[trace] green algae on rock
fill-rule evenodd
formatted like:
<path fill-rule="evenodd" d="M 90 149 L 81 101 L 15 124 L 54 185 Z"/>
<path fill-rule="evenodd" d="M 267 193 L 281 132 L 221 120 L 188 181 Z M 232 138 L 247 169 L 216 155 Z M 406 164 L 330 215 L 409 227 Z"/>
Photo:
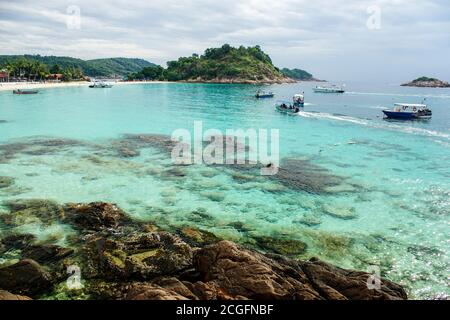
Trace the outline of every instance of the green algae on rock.
<path fill-rule="evenodd" d="M 0 176 L 0 189 L 5 188 L 12 186 L 15 182 L 14 178 L 5 176 Z"/>
<path fill-rule="evenodd" d="M 214 234 L 210 232 L 196 228 L 192 227 L 184 227 L 180 229 L 179 233 L 182 239 L 186 241 L 189 244 L 193 246 L 202 246 L 218 242 L 222 239 L 219 238 Z"/>
<path fill-rule="evenodd" d="M 254 237 L 255 242 L 261 249 L 271 251 L 275 253 L 287 256 L 297 256 L 305 253 L 307 248 L 307 244 L 299 240 L 291 239 L 276 238 L 264 236 Z"/>
<path fill-rule="evenodd" d="M 61 208 L 57 203 L 51 200 L 33 199 L 20 199 L 16 200 L 3 201 L 3 206 L 9 210 L 8 214 L 0 215 L 0 219 L 7 225 L 15 226 L 19 226 L 30 223 L 37 222 L 41 222 L 45 224 L 51 224 L 58 216 L 60 214 Z"/>

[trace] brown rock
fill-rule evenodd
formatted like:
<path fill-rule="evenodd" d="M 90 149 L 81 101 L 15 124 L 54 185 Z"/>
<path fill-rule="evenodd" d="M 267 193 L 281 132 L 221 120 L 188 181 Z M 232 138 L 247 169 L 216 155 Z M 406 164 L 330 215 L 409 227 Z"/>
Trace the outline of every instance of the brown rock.
<path fill-rule="evenodd" d="M 191 247 L 185 243 L 178 237 L 169 233 L 164 232 L 160 233 L 134 233 L 126 236 L 122 236 L 106 238 L 101 238 L 91 241 L 88 245 L 88 259 L 92 268 L 97 268 L 97 272 L 107 278 L 147 280 L 160 276 L 172 275 L 180 273 L 192 267 L 192 259 L 193 255 Z"/>
<path fill-rule="evenodd" d="M 58 261 L 72 254 L 74 251 L 73 249 L 60 247 L 56 245 L 46 244 L 40 245 L 33 245 L 26 248 L 22 250 L 22 257 L 29 259 L 31 259 L 44 264 L 46 263 Z"/>
<path fill-rule="evenodd" d="M 200 273 L 204 281 L 193 284 L 192 292 L 202 299 L 236 299 L 244 297 L 251 299 L 270 299 L 274 300 L 283 299 L 297 300 L 322 299 L 390 300 L 407 299 L 406 293 L 400 286 L 386 280 L 381 280 L 381 288 L 377 290 L 368 289 L 367 282 L 370 277 L 368 273 L 346 270 L 334 267 L 316 259 L 306 262 L 300 262 L 275 255 L 264 256 L 244 249 L 231 242 L 223 241 L 197 251 L 194 255 L 194 266 Z"/>
<path fill-rule="evenodd" d="M 220 239 L 212 233 L 207 231 L 192 227 L 183 227 L 180 231 L 180 236 L 187 242 L 191 245 L 194 246 L 201 246 L 215 243 L 220 241 L 222 239 Z"/>
<path fill-rule="evenodd" d="M 36 262 L 32 260 L 26 259 L 17 263 L 0 269 L 0 288 L 4 289 L 17 294 L 23 294 L 32 295 L 49 288 L 51 285 L 51 275 L 46 271 Z"/>
<path fill-rule="evenodd" d="M 96 202 L 97 203 L 83 204 L 69 204 L 63 208 L 63 219 L 72 224 L 75 228 L 83 230 L 99 231 L 103 229 L 112 228 L 117 228 L 120 224 L 128 221 L 128 219 L 123 211 L 113 204 L 108 203 Z"/>
<path fill-rule="evenodd" d="M 231 242 L 227 241 L 223 241 L 213 245 L 209 246 L 197 251 L 194 255 L 194 265 L 202 275 L 206 283 L 220 289 L 221 295 L 231 297 L 242 296 L 251 299 L 271 299 L 275 300 L 284 299 L 321 299 L 321 296 L 311 287 L 305 274 L 299 269 L 295 269 L 290 266 L 281 264 L 260 254 L 251 252 L 242 248 Z"/>
<path fill-rule="evenodd" d="M 133 285 L 127 293 L 125 297 L 126 300 L 199 300 L 189 289 L 184 283 L 175 278 L 164 278 L 159 280 L 152 283 L 148 283 L 138 284 Z"/>
<path fill-rule="evenodd" d="M 326 299 L 330 299 L 334 300 L 339 299 L 364 300 L 400 300 L 407 299 L 407 295 L 402 287 L 390 281 L 383 279 L 381 281 L 381 286 L 379 290 L 369 288 L 367 284 L 370 277 L 368 273 L 343 269 L 335 267 L 317 259 L 313 259 L 307 262 L 301 262 L 300 265 L 302 269 L 307 275 L 315 289 Z"/>
<path fill-rule="evenodd" d="M 28 234 L 13 234 L 15 235 L 11 235 L 7 236 L 0 241 L 3 246 L 4 246 L 6 250 L 14 249 L 18 249 L 22 250 L 30 245 L 35 242 L 36 238 L 34 235 Z"/>
<path fill-rule="evenodd" d="M 0 290 L 0 301 L 10 300 L 8 301 L 17 300 L 32 300 L 32 299 L 26 296 L 11 294 L 10 292 L 2 290 Z"/>

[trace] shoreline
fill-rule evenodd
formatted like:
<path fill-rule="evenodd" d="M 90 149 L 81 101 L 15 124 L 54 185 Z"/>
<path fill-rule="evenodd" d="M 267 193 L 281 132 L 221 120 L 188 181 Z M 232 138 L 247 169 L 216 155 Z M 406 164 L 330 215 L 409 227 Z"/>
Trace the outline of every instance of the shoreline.
<path fill-rule="evenodd" d="M 185 80 L 183 81 L 126 81 L 110 82 L 116 85 L 124 85 L 147 84 L 165 84 L 174 83 L 197 84 L 250 84 L 255 85 L 292 84 L 306 82 L 323 82 L 319 80 L 299 80 L 282 82 L 278 81 L 269 82 L 265 81 L 260 82 L 256 81 L 203 81 Z M 78 87 L 87 86 L 92 82 L 84 81 L 74 81 L 72 82 L 41 82 L 43 83 L 35 82 L 8 82 L 0 83 L 0 92 L 4 91 L 23 90 L 44 89 L 57 88 Z"/>
<path fill-rule="evenodd" d="M 10 91 L 18 89 L 22 90 L 41 89 L 57 88 L 76 87 L 87 86 L 92 82 L 84 81 L 75 81 L 73 82 L 46 83 L 26 82 L 12 82 L 0 83 L 0 91 Z M 143 81 L 129 82 L 124 81 L 120 82 L 115 82 L 114 85 L 121 85 L 142 84 L 151 84 L 172 83 L 167 81 Z"/>

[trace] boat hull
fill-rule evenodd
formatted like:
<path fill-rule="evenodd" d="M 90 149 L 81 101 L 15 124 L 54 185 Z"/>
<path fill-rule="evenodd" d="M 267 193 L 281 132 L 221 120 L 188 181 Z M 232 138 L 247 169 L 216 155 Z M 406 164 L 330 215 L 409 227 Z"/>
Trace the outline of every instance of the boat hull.
<path fill-rule="evenodd" d="M 387 118 L 391 119 L 410 120 L 415 119 L 417 118 L 414 112 L 399 112 L 383 110 L 383 112 L 386 116 Z"/>
<path fill-rule="evenodd" d="M 315 93 L 345 93 L 345 90 L 335 89 L 337 90 L 331 89 L 319 89 L 315 88 L 317 89 L 313 89 Z"/>
<path fill-rule="evenodd" d="M 13 94 L 22 95 L 38 94 L 38 91 L 27 91 L 15 90 L 14 89 Z"/>
<path fill-rule="evenodd" d="M 294 109 L 284 108 L 280 106 L 276 106 L 276 110 L 283 113 L 290 114 L 295 114 L 300 112 L 300 108 L 296 107 Z"/>
<path fill-rule="evenodd" d="M 98 88 L 102 89 L 107 88 L 111 88 L 114 86 L 110 85 L 99 86 L 92 85 L 88 87 L 93 88 Z"/>
<path fill-rule="evenodd" d="M 255 97 L 258 99 L 262 99 L 273 98 L 274 96 L 274 94 L 270 94 L 266 95 L 256 95 Z"/>

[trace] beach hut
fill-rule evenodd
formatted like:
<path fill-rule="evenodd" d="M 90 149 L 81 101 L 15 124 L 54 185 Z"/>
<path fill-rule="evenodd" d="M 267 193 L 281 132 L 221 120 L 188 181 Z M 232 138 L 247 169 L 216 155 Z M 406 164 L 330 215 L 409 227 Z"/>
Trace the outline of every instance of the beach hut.
<path fill-rule="evenodd" d="M 6 70 L 0 70 L 0 82 L 9 82 L 9 72 Z"/>

